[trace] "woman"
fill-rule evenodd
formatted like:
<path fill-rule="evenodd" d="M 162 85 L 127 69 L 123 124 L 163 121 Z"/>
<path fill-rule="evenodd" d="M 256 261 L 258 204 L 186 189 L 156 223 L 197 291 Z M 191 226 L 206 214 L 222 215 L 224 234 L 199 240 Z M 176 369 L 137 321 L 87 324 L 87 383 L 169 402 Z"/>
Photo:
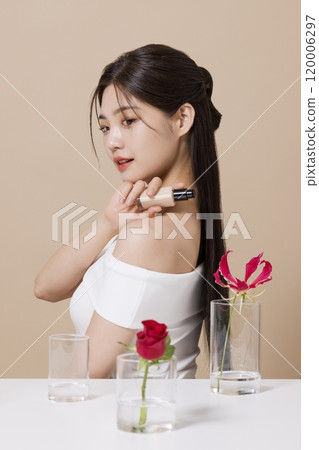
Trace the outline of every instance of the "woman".
<path fill-rule="evenodd" d="M 90 335 L 90 377 L 110 377 L 114 369 L 117 355 L 124 351 L 118 341 L 131 343 L 142 320 L 154 319 L 167 325 L 178 360 L 178 376 L 183 377 L 194 377 L 196 369 L 195 359 L 198 353 L 198 341 L 204 314 L 209 325 L 209 301 L 216 297 L 213 287 L 213 275 L 224 252 L 221 222 L 215 221 L 213 229 L 208 231 L 209 220 L 199 220 L 199 213 L 220 213 L 219 179 L 214 134 L 219 125 L 221 116 L 211 102 L 213 83 L 210 74 L 182 52 L 166 46 L 151 44 L 121 55 L 117 60 L 105 67 L 91 101 L 90 124 L 92 138 L 92 110 L 97 114 L 106 152 L 120 173 L 123 182 L 111 198 L 98 222 L 97 234 L 77 250 L 67 246 L 62 247 L 46 264 L 35 280 L 35 296 L 53 302 L 71 297 L 71 316 L 77 332 Z M 148 197 L 153 198 L 162 186 L 191 187 L 195 192 L 195 198 L 179 202 L 167 210 L 156 204 L 143 211 L 138 210 L 136 201 L 145 190 Z"/>

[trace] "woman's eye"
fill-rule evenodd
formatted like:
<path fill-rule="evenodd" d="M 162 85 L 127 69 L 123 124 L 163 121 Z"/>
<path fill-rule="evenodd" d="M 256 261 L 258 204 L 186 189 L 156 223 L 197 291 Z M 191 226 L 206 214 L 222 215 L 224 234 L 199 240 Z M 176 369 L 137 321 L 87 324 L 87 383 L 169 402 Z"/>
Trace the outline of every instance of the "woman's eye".
<path fill-rule="evenodd" d="M 109 127 L 105 126 L 101 126 L 100 129 L 102 132 L 102 133 L 106 133 L 109 129 Z"/>
<path fill-rule="evenodd" d="M 136 119 L 125 119 L 124 121 L 123 119 L 123 124 L 127 126 L 129 126 L 133 124 L 134 123 Z"/>

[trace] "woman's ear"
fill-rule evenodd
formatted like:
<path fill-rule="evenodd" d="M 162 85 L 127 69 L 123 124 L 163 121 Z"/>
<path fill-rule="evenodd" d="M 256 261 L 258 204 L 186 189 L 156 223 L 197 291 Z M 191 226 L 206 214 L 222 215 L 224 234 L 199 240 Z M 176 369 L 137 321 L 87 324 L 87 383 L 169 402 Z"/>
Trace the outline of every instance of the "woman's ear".
<path fill-rule="evenodd" d="M 186 103 L 181 106 L 180 107 L 175 114 L 176 114 L 177 124 L 179 136 L 182 136 L 188 133 L 194 123 L 195 113 L 194 107 L 189 103 Z"/>

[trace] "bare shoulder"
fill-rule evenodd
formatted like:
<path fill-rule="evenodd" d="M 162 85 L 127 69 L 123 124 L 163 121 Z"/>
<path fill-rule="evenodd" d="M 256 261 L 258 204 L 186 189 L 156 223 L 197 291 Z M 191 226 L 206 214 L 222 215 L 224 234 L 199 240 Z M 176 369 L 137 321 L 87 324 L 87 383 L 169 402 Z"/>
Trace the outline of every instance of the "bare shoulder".
<path fill-rule="evenodd" d="M 125 228 L 120 231 L 119 238 L 113 253 L 115 257 L 126 263 L 145 268 L 149 270 L 166 273 L 186 273 L 192 271 L 196 264 L 199 246 L 200 234 L 200 227 L 195 218 L 190 215 L 179 216 L 176 214 L 160 214 L 153 218 L 141 219 L 130 221 Z"/>

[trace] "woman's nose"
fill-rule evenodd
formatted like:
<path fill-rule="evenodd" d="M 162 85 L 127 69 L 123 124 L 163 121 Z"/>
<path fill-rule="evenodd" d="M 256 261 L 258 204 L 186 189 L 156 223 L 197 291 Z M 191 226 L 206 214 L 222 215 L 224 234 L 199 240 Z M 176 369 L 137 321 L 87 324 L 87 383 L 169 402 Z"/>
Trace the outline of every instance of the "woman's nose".
<path fill-rule="evenodd" d="M 107 136 L 107 147 L 112 151 L 114 151 L 118 149 L 123 148 L 123 139 L 121 133 L 121 132 L 118 128 L 114 128 L 110 130 Z"/>

